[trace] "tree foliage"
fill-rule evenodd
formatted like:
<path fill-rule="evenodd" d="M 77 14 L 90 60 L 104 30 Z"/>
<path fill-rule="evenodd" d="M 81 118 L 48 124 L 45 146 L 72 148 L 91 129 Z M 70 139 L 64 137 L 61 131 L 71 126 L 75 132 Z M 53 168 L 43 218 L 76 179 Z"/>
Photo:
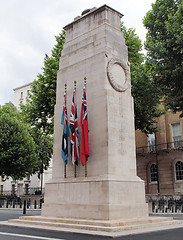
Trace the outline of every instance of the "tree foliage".
<path fill-rule="evenodd" d="M 32 128 L 24 121 L 21 113 L 16 108 L 12 103 L 8 103 L 1 107 L 0 108 L 0 162 L 0 175 L 4 179 L 11 177 L 15 180 L 17 179 L 21 179 L 26 176 L 41 172 L 42 160 L 44 168 L 47 168 L 51 155 L 52 145 L 52 140 L 48 137 L 44 138 L 47 157 L 42 158 L 41 153 L 41 144 L 40 146 L 41 139 L 39 133 Z"/>
<path fill-rule="evenodd" d="M 59 68 L 59 60 L 65 39 L 65 33 L 63 30 L 59 35 L 55 37 L 56 39 L 56 44 L 52 50 L 52 54 L 49 59 L 45 57 L 44 62 L 43 72 L 37 75 L 37 79 L 33 81 L 31 88 L 31 93 L 29 94 L 30 102 L 24 106 L 22 106 L 22 110 L 27 118 L 27 121 L 31 123 L 31 125 L 36 127 L 36 129 L 41 129 L 43 133 L 48 134 L 53 134 L 53 124 L 54 108 L 56 101 L 56 86 L 57 72 Z"/>
<path fill-rule="evenodd" d="M 37 167 L 35 173 L 38 174 L 38 178 L 43 172 L 43 171 L 48 169 L 50 161 L 52 156 L 53 146 L 53 140 L 52 136 L 44 134 L 43 134 L 41 130 L 33 126 L 29 126 L 30 129 L 29 130 L 32 137 L 36 145 L 36 147 L 35 151 L 37 155 L 38 161 Z"/>
<path fill-rule="evenodd" d="M 151 75 L 148 65 L 144 63 L 145 59 L 142 53 L 142 43 L 140 39 L 135 32 L 135 29 L 131 28 L 127 29 L 122 22 L 122 27 L 121 27 L 125 40 L 125 42 L 128 47 L 128 57 L 131 64 L 131 73 L 132 91 L 132 95 L 134 98 L 135 122 L 135 127 L 146 133 L 152 132 L 152 125 L 154 118 L 159 117 L 162 112 L 158 108 L 160 97 L 161 96 L 159 90 L 155 84 Z"/>
<path fill-rule="evenodd" d="M 165 104 L 171 109 L 175 112 L 183 110 L 183 16 L 183 0 L 157 0 L 153 5 L 152 3 L 152 8 L 146 15 L 144 19 L 144 24 L 148 31 L 147 34 L 145 47 L 148 52 L 148 63 L 150 67 L 151 73 L 154 80 L 155 84 L 160 87 L 165 99 Z"/>
<path fill-rule="evenodd" d="M 134 70 L 134 69 L 140 65 L 144 62 L 144 56 L 142 53 L 142 46 L 143 48 L 142 42 L 136 33 L 134 28 L 131 28 L 127 29 L 127 26 L 126 28 L 123 22 L 121 24 L 121 30 L 125 39 L 125 43 L 128 47 L 128 58 L 130 62 L 131 72 L 132 75 Z"/>
<path fill-rule="evenodd" d="M 0 137 L 1 135 L 0 142 L 0 175 L 4 178 L 5 176 L 9 177 L 10 176 L 14 179 L 22 178 L 29 174 L 34 173 L 38 163 L 35 152 L 36 147 L 34 141 L 29 132 L 29 128 L 20 120 L 20 114 L 12 104 L 7 104 L 0 108 Z"/>

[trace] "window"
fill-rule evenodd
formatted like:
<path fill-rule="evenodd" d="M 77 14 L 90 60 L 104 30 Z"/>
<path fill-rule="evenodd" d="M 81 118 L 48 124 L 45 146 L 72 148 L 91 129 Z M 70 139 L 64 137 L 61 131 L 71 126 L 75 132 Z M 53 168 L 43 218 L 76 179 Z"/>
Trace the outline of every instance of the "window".
<path fill-rule="evenodd" d="M 27 90 L 26 103 L 27 104 L 30 102 L 29 97 L 30 90 Z"/>
<path fill-rule="evenodd" d="M 29 193 L 29 184 L 25 184 L 25 195 L 28 195 Z"/>
<path fill-rule="evenodd" d="M 15 184 L 12 184 L 12 189 L 11 194 L 14 195 L 15 195 Z"/>
<path fill-rule="evenodd" d="M 155 134 L 154 133 L 152 134 L 148 134 L 148 147 L 150 152 L 155 152 Z"/>
<path fill-rule="evenodd" d="M 153 182 L 157 182 L 157 168 L 156 164 L 152 164 L 150 168 L 150 181 Z"/>
<path fill-rule="evenodd" d="M 173 140 L 173 147 L 182 147 L 182 143 L 181 132 L 180 123 L 175 123 L 177 124 L 172 124 L 172 128 Z"/>
<path fill-rule="evenodd" d="M 23 99 L 23 92 L 21 92 L 21 99 Z"/>
<path fill-rule="evenodd" d="M 18 183 L 17 192 L 17 194 L 18 196 L 23 195 L 23 183 Z"/>
<path fill-rule="evenodd" d="M 3 195 L 3 185 L 1 185 L 1 190 L 0 194 Z"/>
<path fill-rule="evenodd" d="M 179 161 L 177 162 L 176 162 L 175 166 L 176 176 L 176 180 L 183 180 L 183 162 Z"/>

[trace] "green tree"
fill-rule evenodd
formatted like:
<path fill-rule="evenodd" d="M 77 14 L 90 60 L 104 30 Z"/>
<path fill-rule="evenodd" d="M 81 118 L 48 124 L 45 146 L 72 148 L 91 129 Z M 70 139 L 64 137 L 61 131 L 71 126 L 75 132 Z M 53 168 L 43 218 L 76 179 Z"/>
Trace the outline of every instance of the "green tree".
<path fill-rule="evenodd" d="M 31 88 L 31 93 L 29 94 L 30 102 L 24 106 L 22 106 L 22 110 L 27 118 L 26 120 L 31 123 L 32 126 L 39 130 L 40 129 L 45 134 L 53 134 L 53 124 L 54 108 L 56 101 L 56 86 L 57 72 L 59 68 L 59 60 L 65 39 L 65 33 L 63 30 L 59 35 L 55 37 L 56 39 L 56 44 L 52 50 L 52 54 L 49 59 L 45 57 L 44 61 L 44 65 L 42 74 L 37 74 L 37 79 L 33 81 Z"/>
<path fill-rule="evenodd" d="M 28 125 L 30 126 L 29 131 L 36 145 L 36 147 L 35 151 L 37 155 L 38 160 L 38 164 L 36 170 L 36 174 L 38 174 L 38 178 L 43 172 L 43 171 L 48 169 L 49 165 L 52 155 L 53 140 L 52 136 L 44 134 L 43 134 L 41 130 L 36 128 L 36 127 Z"/>
<path fill-rule="evenodd" d="M 38 160 L 35 152 L 36 146 L 34 140 L 29 132 L 29 128 L 24 122 L 20 120 L 20 113 L 16 109 L 13 104 L 9 103 L 0 108 L 0 137 L 1 135 L 0 142 L 0 174 L 3 178 L 11 176 L 13 179 L 17 179 L 22 178 L 29 174 L 33 174 L 35 172 L 38 165 Z"/>
<path fill-rule="evenodd" d="M 122 22 L 121 28 L 125 39 L 125 42 L 128 47 L 128 57 L 130 62 L 131 72 L 132 91 L 132 95 L 134 98 L 135 122 L 135 127 L 146 133 L 152 132 L 152 125 L 154 118 L 159 117 L 162 112 L 158 108 L 160 101 L 161 96 L 159 90 L 155 84 L 152 77 L 148 67 L 147 63 L 144 63 L 145 59 L 142 53 L 142 43 L 140 39 L 136 34 L 135 29 L 131 28 L 127 29 Z"/>
<path fill-rule="evenodd" d="M 4 179 L 11 177 L 15 180 L 37 173 L 40 174 L 42 171 L 42 165 L 45 170 L 48 166 L 52 152 L 52 139 L 48 136 L 43 137 L 40 132 L 36 129 L 31 127 L 29 124 L 25 123 L 22 113 L 17 110 L 15 106 L 11 103 L 8 103 L 1 107 L 0 108 L 0 164 L 0 175 Z M 42 151 L 42 147 L 41 143 L 44 138 L 44 157 Z"/>
<path fill-rule="evenodd" d="M 134 69 L 140 65 L 144 62 L 144 56 L 142 53 L 142 46 L 143 48 L 142 42 L 138 35 L 136 33 L 134 28 L 131 28 L 127 29 L 127 26 L 126 28 L 123 21 L 121 24 L 121 30 L 125 39 L 125 43 L 128 47 L 128 58 L 130 62 L 131 74 L 133 74 Z"/>
<path fill-rule="evenodd" d="M 152 3 L 152 8 L 146 15 L 144 19 L 144 24 L 147 29 L 147 34 L 145 46 L 148 54 L 147 55 L 148 63 L 150 67 L 151 74 L 156 85 L 160 87 L 165 99 L 165 104 L 171 109 L 175 112 L 183 110 L 183 16 L 183 0 L 157 0 L 153 5 Z"/>

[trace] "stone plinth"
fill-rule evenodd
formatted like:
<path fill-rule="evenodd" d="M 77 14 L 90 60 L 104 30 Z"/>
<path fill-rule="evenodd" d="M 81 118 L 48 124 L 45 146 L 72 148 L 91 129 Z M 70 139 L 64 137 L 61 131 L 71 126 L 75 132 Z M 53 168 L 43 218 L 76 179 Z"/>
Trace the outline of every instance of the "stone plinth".
<path fill-rule="evenodd" d="M 66 40 L 60 61 L 60 68 L 58 72 L 57 85 L 57 94 L 55 110 L 54 135 L 53 170 L 53 176 L 51 181 L 46 184 L 45 193 L 45 202 L 43 205 L 42 216 L 48 216 L 66 218 L 72 218 L 110 220 L 127 219 L 147 216 L 147 206 L 145 202 L 145 197 L 144 182 L 136 176 L 136 170 L 135 137 L 133 99 L 131 96 L 130 69 L 128 61 L 128 53 L 120 26 L 122 14 L 105 5 L 97 9 L 94 9 L 84 15 L 65 27 L 66 33 Z M 67 84 L 67 105 L 69 114 L 71 103 L 74 81 L 77 80 L 77 89 L 76 98 L 78 109 L 78 117 L 80 114 L 80 110 L 83 84 L 83 80 L 86 75 L 87 79 L 87 100 L 89 119 L 89 133 L 90 157 L 87 166 L 88 174 L 85 178 L 85 168 L 80 165 L 77 168 L 77 178 L 74 177 L 74 168 L 69 157 L 67 167 L 67 179 L 64 178 L 64 164 L 61 158 L 61 147 L 62 127 L 60 123 L 63 105 L 64 85 Z"/>

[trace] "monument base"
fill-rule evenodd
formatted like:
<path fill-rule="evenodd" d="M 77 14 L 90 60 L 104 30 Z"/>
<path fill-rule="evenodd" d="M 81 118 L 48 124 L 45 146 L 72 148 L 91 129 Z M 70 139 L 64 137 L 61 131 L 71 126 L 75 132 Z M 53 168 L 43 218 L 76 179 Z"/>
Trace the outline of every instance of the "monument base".
<path fill-rule="evenodd" d="M 148 217 L 148 208 L 145 202 L 144 182 L 137 177 L 135 179 L 131 180 L 120 179 L 116 180 L 117 179 L 78 178 L 64 179 L 50 182 L 46 184 L 45 201 L 43 205 L 42 212 L 43 217 L 75 218 L 79 219 L 100 220 L 114 220 L 144 217 Z"/>
<path fill-rule="evenodd" d="M 28 227 L 38 229 L 44 229 L 53 231 L 68 232 L 96 235 L 107 236 L 115 237 L 124 235 L 140 233 L 156 231 L 165 229 L 178 228 L 183 224 L 183 220 L 173 220 L 173 218 L 168 217 L 150 217 L 134 219 L 130 219 L 114 221 L 108 221 L 80 219 L 56 218 L 45 217 L 35 216 L 24 216 L 17 219 L 8 220 L 8 223 L 5 223 L 5 225 L 20 227 Z"/>

